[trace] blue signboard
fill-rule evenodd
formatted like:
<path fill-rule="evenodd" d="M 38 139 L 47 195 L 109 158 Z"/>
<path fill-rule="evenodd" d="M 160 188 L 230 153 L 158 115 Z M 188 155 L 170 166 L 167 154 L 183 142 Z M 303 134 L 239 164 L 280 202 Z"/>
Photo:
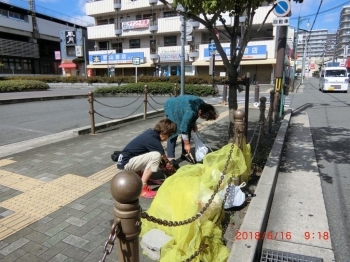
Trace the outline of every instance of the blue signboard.
<path fill-rule="evenodd" d="M 110 63 L 112 64 L 115 63 L 117 64 L 130 63 L 131 65 L 133 57 L 139 57 L 140 59 L 140 63 L 144 63 L 144 52 L 124 53 L 113 53 L 107 54 L 107 51 L 90 51 L 89 54 L 89 63 L 92 64 L 105 64 Z"/>
<path fill-rule="evenodd" d="M 289 0 L 278 0 L 276 4 L 275 9 L 273 11 L 276 16 L 281 17 L 288 15 L 290 11 L 291 7 Z"/>
<path fill-rule="evenodd" d="M 266 45 L 260 45 L 258 46 L 247 46 L 245 50 L 244 54 L 242 58 L 243 60 L 254 59 L 266 59 L 267 57 L 267 49 Z M 204 48 L 204 58 L 209 59 L 210 55 L 210 51 L 209 48 Z M 223 47 L 223 49 L 228 57 L 230 57 L 230 47 Z M 216 59 L 219 60 L 221 60 L 221 58 L 220 54 L 217 53 L 216 55 Z"/>
<path fill-rule="evenodd" d="M 216 45 L 212 43 L 213 44 L 209 44 L 208 46 L 210 56 L 211 55 L 215 54 L 216 50 Z"/>

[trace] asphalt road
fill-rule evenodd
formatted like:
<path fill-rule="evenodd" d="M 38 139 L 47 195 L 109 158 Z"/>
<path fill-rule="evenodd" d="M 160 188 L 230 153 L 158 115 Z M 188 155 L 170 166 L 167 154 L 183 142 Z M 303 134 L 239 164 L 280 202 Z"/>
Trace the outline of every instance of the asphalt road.
<path fill-rule="evenodd" d="M 303 92 L 295 95 L 291 105 L 292 108 L 305 111 L 309 114 L 311 131 L 313 138 L 316 154 L 318 167 L 320 173 L 323 193 L 329 224 L 332 244 L 337 262 L 345 262 L 350 261 L 350 164 L 349 151 L 350 123 L 349 119 L 350 109 L 350 93 L 339 93 L 331 92 L 323 93 L 318 90 L 318 79 L 314 78 L 309 78 L 304 82 L 305 86 Z"/>
<path fill-rule="evenodd" d="M 77 99 L 56 100 L 0 105 L 0 146 L 6 145 L 61 132 L 90 125 L 89 110 L 89 104 L 86 98 L 75 98 Z M 94 103 L 94 109 L 99 114 L 95 114 L 95 123 L 101 123 L 111 120 L 120 119 L 133 114 L 143 113 L 143 94 L 142 96 L 102 98 L 97 96 L 96 100 L 104 104 Z M 148 97 L 149 104 L 148 111 L 152 111 L 155 109 L 162 109 L 164 103 L 170 96 L 156 96 L 154 97 Z M 222 102 L 222 97 L 208 97 L 202 98 L 207 102 L 213 104 L 218 104 Z M 245 93 L 238 93 L 238 103 L 242 106 L 245 102 Z M 254 93 L 250 93 L 249 101 L 251 106 L 254 102 Z M 265 96 L 269 99 L 269 93 L 262 93 L 268 90 L 265 88 L 260 95 Z M 288 107 L 289 97 L 286 102 Z M 102 114 L 104 117 L 97 115 Z"/>

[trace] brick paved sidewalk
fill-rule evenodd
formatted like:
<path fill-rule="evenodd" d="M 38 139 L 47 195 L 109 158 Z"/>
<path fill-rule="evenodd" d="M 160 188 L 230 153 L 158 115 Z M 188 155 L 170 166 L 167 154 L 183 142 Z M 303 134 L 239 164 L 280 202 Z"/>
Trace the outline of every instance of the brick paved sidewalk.
<path fill-rule="evenodd" d="M 152 128 L 161 117 L 155 117 L 111 130 L 101 132 L 96 135 L 85 135 L 33 149 L 0 159 L 0 261 L 66 261 L 99 261 L 103 254 L 103 246 L 109 235 L 110 227 L 113 221 L 113 205 L 114 201 L 110 193 L 109 182 L 116 172 L 115 164 L 110 157 L 111 153 L 115 150 L 121 149 L 134 137 L 148 128 Z M 227 107 L 217 106 L 222 118 L 214 122 L 203 122 L 202 134 L 212 148 L 216 149 L 227 143 L 227 128 L 228 114 Z M 252 109 L 249 114 L 250 128 L 254 129 L 259 114 L 258 110 Z M 143 210 L 147 210 L 152 200 L 140 198 L 140 204 Z M 106 261 L 116 261 L 116 247 Z M 140 261 L 150 261 L 147 257 L 142 256 Z"/>

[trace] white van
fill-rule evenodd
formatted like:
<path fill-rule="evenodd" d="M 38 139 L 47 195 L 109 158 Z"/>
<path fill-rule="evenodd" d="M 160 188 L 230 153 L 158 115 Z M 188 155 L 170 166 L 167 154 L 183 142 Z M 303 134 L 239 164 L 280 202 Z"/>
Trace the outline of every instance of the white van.
<path fill-rule="evenodd" d="M 347 68 L 343 67 L 326 67 L 321 70 L 321 75 L 319 81 L 319 90 L 323 92 L 326 91 L 334 91 L 347 92 L 349 83 L 349 76 L 347 70 Z"/>

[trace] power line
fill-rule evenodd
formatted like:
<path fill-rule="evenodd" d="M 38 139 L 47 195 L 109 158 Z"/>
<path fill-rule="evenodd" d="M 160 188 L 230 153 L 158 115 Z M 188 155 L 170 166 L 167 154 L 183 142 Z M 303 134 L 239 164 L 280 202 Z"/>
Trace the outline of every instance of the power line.
<path fill-rule="evenodd" d="M 350 3 L 350 1 L 347 1 L 339 5 L 329 9 L 319 12 L 318 12 L 315 14 L 313 14 L 302 16 L 304 18 L 310 17 L 320 14 L 326 13 L 336 9 L 340 7 L 342 7 L 347 4 Z M 298 17 L 292 17 L 294 18 L 290 18 L 290 20 L 298 19 Z"/>

